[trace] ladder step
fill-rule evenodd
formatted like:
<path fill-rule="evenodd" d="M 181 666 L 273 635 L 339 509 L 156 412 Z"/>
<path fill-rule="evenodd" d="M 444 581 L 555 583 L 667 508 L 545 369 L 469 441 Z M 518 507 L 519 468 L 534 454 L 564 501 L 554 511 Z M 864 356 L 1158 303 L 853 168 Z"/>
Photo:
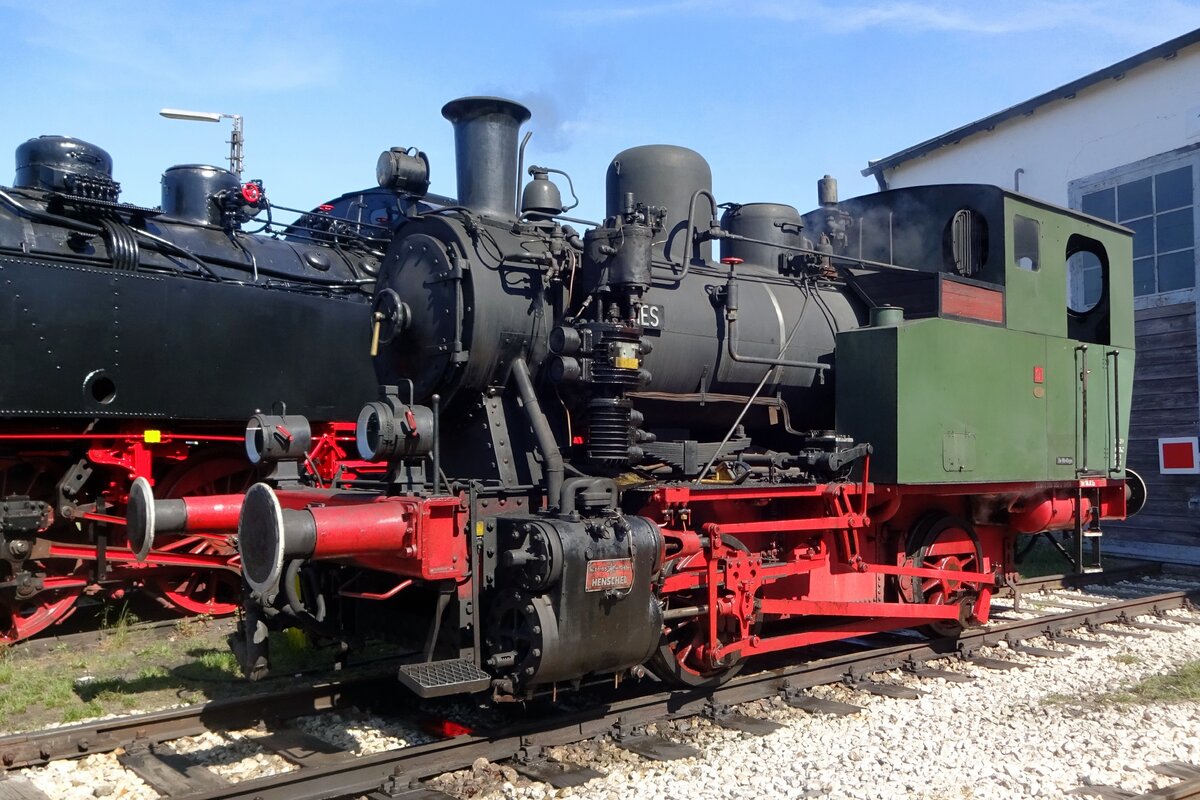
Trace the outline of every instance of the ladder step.
<path fill-rule="evenodd" d="M 398 675 L 400 682 L 420 697 L 427 698 L 463 693 L 472 693 L 489 689 L 492 676 L 465 659 L 448 659 L 448 660 L 402 665 Z"/>

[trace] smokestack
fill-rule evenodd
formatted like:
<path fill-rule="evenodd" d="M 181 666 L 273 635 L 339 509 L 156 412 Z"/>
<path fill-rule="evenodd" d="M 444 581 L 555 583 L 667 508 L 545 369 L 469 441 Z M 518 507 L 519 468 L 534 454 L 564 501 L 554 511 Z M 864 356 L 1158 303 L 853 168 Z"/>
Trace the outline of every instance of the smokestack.
<path fill-rule="evenodd" d="M 518 160 L 517 139 L 520 125 L 531 117 L 531 112 L 521 104 L 501 98 L 489 97 L 465 97 L 447 103 L 442 110 L 442 115 L 454 125 L 455 133 L 457 189 L 459 203 L 475 211 L 493 215 L 511 217 L 515 215 Z"/>

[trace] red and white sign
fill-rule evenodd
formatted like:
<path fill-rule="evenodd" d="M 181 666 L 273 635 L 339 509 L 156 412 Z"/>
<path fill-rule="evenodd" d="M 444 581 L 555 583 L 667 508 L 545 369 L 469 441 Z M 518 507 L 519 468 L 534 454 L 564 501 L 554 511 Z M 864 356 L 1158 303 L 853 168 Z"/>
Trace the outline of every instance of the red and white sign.
<path fill-rule="evenodd" d="M 608 590 L 624 590 L 632 587 L 634 571 L 632 559 L 589 560 L 586 565 L 585 584 L 585 592 L 592 592 Z"/>
<path fill-rule="evenodd" d="M 1200 445 L 1198 445 L 1198 437 L 1159 438 L 1159 451 L 1160 473 L 1165 474 L 1200 474 Z"/>

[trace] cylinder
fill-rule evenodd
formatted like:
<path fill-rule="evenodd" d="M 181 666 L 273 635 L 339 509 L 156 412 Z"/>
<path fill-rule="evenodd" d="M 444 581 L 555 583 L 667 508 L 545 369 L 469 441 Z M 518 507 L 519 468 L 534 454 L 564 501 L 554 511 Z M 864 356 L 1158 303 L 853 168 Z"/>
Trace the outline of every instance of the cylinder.
<path fill-rule="evenodd" d="M 697 190 L 712 191 L 712 176 L 709 164 L 699 153 L 684 147 L 669 145 L 646 145 L 628 149 L 618 154 L 609 165 L 606 178 L 606 215 L 610 217 L 623 213 L 626 206 L 626 194 L 632 194 L 633 202 L 667 209 L 663 232 L 655 236 L 654 257 L 679 263 L 696 255 L 705 260 L 711 260 L 711 242 L 705 242 L 698 246 L 698 253 L 692 251 L 687 232 L 687 219 L 692 198 Z M 707 199 L 702 198 L 697 201 L 697 227 L 707 230 L 712 208 Z"/>
<path fill-rule="evenodd" d="M 173 166 L 164 172 L 161 181 L 162 194 L 161 205 L 164 214 L 180 220 L 201 224 L 217 226 L 222 223 L 222 211 L 215 197 L 224 190 L 236 189 L 239 185 L 238 179 L 232 172 L 218 167 L 194 164 Z"/>
<path fill-rule="evenodd" d="M 765 244 L 727 239 L 721 241 L 721 258 L 740 258 L 744 262 L 774 268 L 781 267 L 784 259 L 797 254 L 796 248 L 801 246 L 802 221 L 798 210 L 790 205 L 770 203 L 752 203 L 728 208 L 722 217 L 721 227 L 731 234 L 770 243 Z"/>
<path fill-rule="evenodd" d="M 465 97 L 447 103 L 442 110 L 442 115 L 453 124 L 455 135 L 456 169 L 459 204 L 477 212 L 495 216 L 514 217 L 516 212 L 516 192 L 518 165 L 517 139 L 520 126 L 531 117 L 531 113 L 525 106 L 510 100 L 494 97 Z"/>

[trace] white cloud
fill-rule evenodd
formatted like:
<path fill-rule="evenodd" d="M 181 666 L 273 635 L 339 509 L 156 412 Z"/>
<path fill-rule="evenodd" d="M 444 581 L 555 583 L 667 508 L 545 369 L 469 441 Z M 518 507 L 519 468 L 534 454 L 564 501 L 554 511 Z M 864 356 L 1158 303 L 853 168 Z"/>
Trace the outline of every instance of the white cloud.
<path fill-rule="evenodd" d="M 734 4 L 717 0 L 651 0 L 639 3 L 608 3 L 559 12 L 574 22 L 594 24 L 615 23 L 645 18 L 687 14 L 699 18 L 732 17 L 765 19 L 808 27 L 817 32 L 847 34 L 878 28 L 907 32 L 941 31 L 994 36 L 1060 29 L 1075 36 L 1095 32 L 1147 47 L 1200 27 L 1200 5 L 1182 0 L 1143 0 L 1135 4 L 1120 0 L 1010 0 L 989 3 L 960 0 L 796 0 L 747 0 Z"/>

